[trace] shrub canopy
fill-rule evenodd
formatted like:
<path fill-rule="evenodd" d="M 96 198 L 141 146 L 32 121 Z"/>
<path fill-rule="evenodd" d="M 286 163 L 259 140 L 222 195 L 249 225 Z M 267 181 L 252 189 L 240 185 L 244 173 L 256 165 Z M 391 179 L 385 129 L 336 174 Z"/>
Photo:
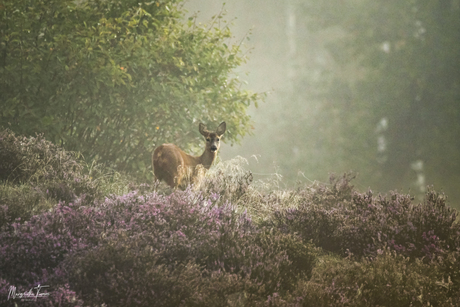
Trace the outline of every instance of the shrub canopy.
<path fill-rule="evenodd" d="M 193 17 L 185 21 L 179 1 L 101 1 L 4 0 L 0 6 L 0 124 L 26 136 L 43 132 L 46 138 L 68 150 L 79 151 L 89 160 L 98 158 L 122 170 L 136 171 L 147 175 L 151 149 L 164 142 L 173 142 L 188 149 L 200 139 L 197 127 L 199 120 L 205 123 L 226 121 L 229 128 L 225 138 L 234 143 L 249 130 L 249 118 L 245 113 L 247 106 L 258 101 L 258 95 L 241 90 L 242 83 L 231 71 L 244 61 L 239 44 L 232 44 L 230 30 L 220 14 L 207 26 L 198 24 Z"/>

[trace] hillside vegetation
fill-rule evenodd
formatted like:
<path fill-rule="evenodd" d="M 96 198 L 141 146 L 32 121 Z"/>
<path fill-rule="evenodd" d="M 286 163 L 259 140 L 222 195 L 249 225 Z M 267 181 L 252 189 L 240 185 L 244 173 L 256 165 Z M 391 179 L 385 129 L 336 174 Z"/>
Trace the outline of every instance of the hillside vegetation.
<path fill-rule="evenodd" d="M 221 119 L 224 113 L 227 125 L 226 142 L 236 143 L 251 130 L 252 124 L 246 111 L 250 105 L 256 105 L 265 96 L 245 89 L 244 83 L 233 70 L 246 61 L 245 47 L 231 35 L 230 24 L 223 12 L 204 25 L 183 10 L 181 0 L 154 1 L 138 0 L 102 0 L 86 1 L 64 0 L 57 1 L 1 0 L 0 8 L 0 125 L 22 135 L 33 136 L 37 133 L 43 133 L 47 139 L 67 150 L 82 153 L 86 161 L 101 160 L 115 169 L 153 180 L 147 163 L 154 148 L 173 139 L 182 148 L 193 151 L 201 136 L 197 128 L 200 121 L 208 125 Z"/>
<path fill-rule="evenodd" d="M 409 195 L 391 192 L 384 196 L 356 190 L 352 184 L 353 175 L 332 176 L 329 184 L 316 183 L 280 190 L 278 179 L 257 181 L 243 167 L 245 162 L 242 158 L 221 162 L 210 170 L 200 183 L 183 191 L 173 191 L 158 184 L 143 183 L 95 164 L 87 166 L 79 155 L 63 150 L 41 137 L 22 137 L 4 129 L 0 135 L 0 306 L 27 305 L 19 297 L 9 298 L 13 286 L 17 293 L 25 293 L 39 284 L 50 286 L 43 291 L 50 295 L 36 298 L 30 305 L 39 306 L 459 306 L 460 299 L 460 226 L 456 221 L 458 212 L 447 205 L 445 195 L 429 190 L 423 203 L 415 203 Z"/>

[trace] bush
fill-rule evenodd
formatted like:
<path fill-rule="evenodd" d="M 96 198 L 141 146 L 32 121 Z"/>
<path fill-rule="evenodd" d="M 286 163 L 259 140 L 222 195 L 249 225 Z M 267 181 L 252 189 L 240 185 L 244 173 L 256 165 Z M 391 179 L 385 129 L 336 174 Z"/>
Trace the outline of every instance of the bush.
<path fill-rule="evenodd" d="M 323 186 L 298 192 L 304 197 L 299 207 L 277 211 L 274 216 L 274 222 L 276 226 L 286 232 L 297 233 L 307 242 L 311 240 L 318 246 L 330 251 L 344 255 L 351 253 L 358 257 L 365 256 L 376 256 L 378 251 L 387 247 L 396 251 L 403 256 L 422 259 L 428 261 L 444 255 L 449 251 L 455 251 L 460 243 L 460 228 L 456 221 L 457 211 L 446 205 L 446 197 L 432 190 L 427 193 L 425 202 L 421 204 L 413 204 L 410 196 L 392 192 L 389 197 L 378 196 L 374 197 L 371 191 L 367 193 L 360 193 L 354 190 L 349 183 L 352 177 L 346 175 L 340 179 L 331 181 L 331 186 Z"/>
<path fill-rule="evenodd" d="M 120 305 L 157 306 L 429 306 L 453 306 L 460 303 L 460 227 L 456 222 L 457 212 L 447 206 L 445 196 L 430 189 L 423 204 L 413 204 L 411 197 L 393 192 L 386 197 L 356 191 L 350 183 L 354 176 L 333 177 L 330 185 L 315 184 L 294 190 L 279 190 L 277 180 L 267 183 L 252 180 L 252 175 L 241 167 L 242 159 L 223 163 L 206 174 L 201 183 L 182 191 L 169 191 L 170 195 L 160 194 L 157 184 L 152 185 L 136 182 L 118 173 L 108 173 L 95 164 L 88 168 L 71 153 L 63 151 L 41 138 L 20 138 L 3 131 L 1 154 L 6 158 L 1 166 L 11 174 L 0 185 L 0 275 L 0 305 L 17 302 L 7 300 L 10 287 L 15 286 L 18 292 L 24 292 L 38 285 L 50 285 L 48 297 L 33 303 L 42 306 Z M 66 198 L 47 190 L 53 184 L 59 184 L 69 191 L 80 191 Z M 108 194 L 112 191 L 120 192 L 120 196 Z"/>
<path fill-rule="evenodd" d="M 250 191 L 251 185 L 253 181 L 253 177 L 251 172 L 246 170 L 243 165 L 247 164 L 247 160 L 239 156 L 234 159 L 218 163 L 218 164 L 206 172 L 204 176 L 199 176 L 196 185 L 195 183 L 197 189 L 203 192 L 204 195 L 219 195 L 222 203 L 228 201 L 235 205 L 240 202 L 247 203 L 246 201 Z"/>
<path fill-rule="evenodd" d="M 93 196 L 97 191 L 96 187 L 89 176 L 84 173 L 85 166 L 77 153 L 66 151 L 44 139 L 43 134 L 36 137 L 17 137 L 10 129 L 0 131 L 0 181 L 17 184 L 26 183 L 44 188 L 47 187 L 47 193 L 56 200 L 70 201 L 76 198 L 74 196 L 86 194 Z"/>
<path fill-rule="evenodd" d="M 40 282 L 49 282 L 54 286 L 63 287 L 68 284 L 76 297 L 91 305 L 107 304 L 113 306 L 128 304 L 166 306 L 216 306 L 232 300 L 243 301 L 249 304 L 263 301 L 270 295 L 292 291 L 298 279 L 309 275 L 315 263 L 317 251 L 312 245 L 304 245 L 295 237 L 256 227 L 246 213 L 236 213 L 233 206 L 228 203 L 218 207 L 213 205 L 218 198 L 204 198 L 197 192 L 188 190 L 175 192 L 168 196 L 151 193 L 143 195 L 133 192 L 123 196 L 111 196 L 98 205 L 88 206 L 84 198 L 68 205 L 61 203 L 51 211 L 32 217 L 29 222 L 12 224 L 0 235 L 1 253 L 4 260 L 0 266 L 6 285 L 19 285 L 24 289 Z"/>
<path fill-rule="evenodd" d="M 0 215 L 0 226 L 19 218 L 26 221 L 33 215 L 48 209 L 60 201 L 71 202 L 84 195 L 84 199 L 89 202 L 102 197 L 103 193 L 98 182 L 92 179 L 79 155 L 75 153 L 66 151 L 48 141 L 41 135 L 34 137 L 19 137 L 9 130 L 0 130 L 0 204 L 2 208 Z M 93 167 L 93 176 L 102 177 L 100 171 Z"/>
<path fill-rule="evenodd" d="M 426 264 L 419 260 L 413 261 L 387 249 L 380 251 L 378 256 L 373 259 L 365 259 L 359 262 L 348 259 L 326 261 L 315 268 L 312 279 L 299 285 L 291 300 L 292 302 L 297 296 L 302 298 L 302 306 L 414 306 L 457 306 L 460 301 L 458 294 L 451 296 L 452 282 L 443 278 L 443 274 L 435 264 Z"/>
<path fill-rule="evenodd" d="M 23 221 L 29 220 L 34 215 L 50 209 L 56 204 L 56 201 L 50 199 L 49 194 L 39 188 L 26 185 L 22 185 L 0 184 L 0 229 L 5 225 L 12 222 L 18 218 Z"/>
<path fill-rule="evenodd" d="M 214 166 L 206 172 L 205 176 L 199 179 L 195 187 L 208 197 L 215 195 L 219 195 L 218 203 L 222 204 L 229 201 L 240 210 L 246 210 L 256 224 L 260 224 L 272 218 L 272 214 L 278 209 L 285 208 L 289 208 L 296 205 L 296 203 L 301 197 L 291 190 L 280 190 L 281 178 L 278 174 L 273 174 L 264 180 L 254 180 L 252 173 L 244 168 L 249 162 L 240 155 L 230 160 L 221 162 Z"/>
<path fill-rule="evenodd" d="M 220 15 L 208 26 L 200 24 L 193 18 L 185 19 L 181 0 L 156 1 L 130 0 L 119 1 L 115 0 L 77 1 L 72 0 L 48 1 L 3 0 L 0 9 L 6 18 L 0 19 L 0 45 L 2 49 L 0 56 L 0 125 L 27 136 L 42 133 L 50 140 L 68 150 L 82 152 L 87 161 L 101 160 L 120 171 L 127 171 L 146 178 L 152 175 L 149 168 L 152 148 L 173 140 L 186 149 L 197 149 L 192 146 L 203 139 L 197 128 L 197 119 L 209 124 L 224 114 L 228 129 L 225 138 L 233 143 L 250 130 L 250 119 L 246 112 L 247 107 L 258 102 L 261 96 L 241 89 L 242 82 L 232 71 L 246 61 L 241 46 L 233 41 L 228 23 Z"/>

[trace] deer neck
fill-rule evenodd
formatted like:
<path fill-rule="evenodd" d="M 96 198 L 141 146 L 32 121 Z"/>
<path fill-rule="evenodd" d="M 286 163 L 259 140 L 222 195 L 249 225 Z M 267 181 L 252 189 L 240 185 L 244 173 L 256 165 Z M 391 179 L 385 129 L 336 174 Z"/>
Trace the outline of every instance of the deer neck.
<path fill-rule="evenodd" d="M 206 149 L 205 150 L 202 155 L 198 157 L 199 163 L 203 165 L 204 168 L 209 169 L 211 166 L 217 154 L 217 152 L 211 152 L 210 150 Z"/>

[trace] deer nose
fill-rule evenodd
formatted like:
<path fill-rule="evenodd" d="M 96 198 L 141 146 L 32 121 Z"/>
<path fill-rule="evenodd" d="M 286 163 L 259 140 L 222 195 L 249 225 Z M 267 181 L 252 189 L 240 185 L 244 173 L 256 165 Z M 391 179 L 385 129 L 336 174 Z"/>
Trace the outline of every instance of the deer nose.
<path fill-rule="evenodd" d="M 210 148 L 212 152 L 218 151 L 217 150 L 217 146 L 216 145 L 212 145 Z"/>

